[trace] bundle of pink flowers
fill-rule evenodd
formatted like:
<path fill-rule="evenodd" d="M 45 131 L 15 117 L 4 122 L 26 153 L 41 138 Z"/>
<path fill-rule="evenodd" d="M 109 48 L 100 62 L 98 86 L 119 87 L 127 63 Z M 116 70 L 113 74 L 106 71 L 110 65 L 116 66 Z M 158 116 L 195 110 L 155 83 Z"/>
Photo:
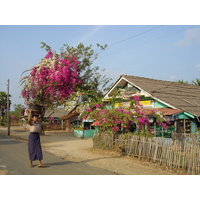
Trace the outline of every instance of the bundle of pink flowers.
<path fill-rule="evenodd" d="M 27 104 L 31 102 L 38 103 L 42 101 L 48 104 L 57 102 L 61 103 L 65 103 L 66 99 L 76 90 L 76 88 L 81 82 L 78 72 L 79 63 L 75 57 L 62 57 L 51 51 L 49 51 L 45 57 L 35 66 L 31 69 L 31 73 L 25 79 L 25 83 L 24 87 L 22 91 L 22 96 L 25 100 Z"/>

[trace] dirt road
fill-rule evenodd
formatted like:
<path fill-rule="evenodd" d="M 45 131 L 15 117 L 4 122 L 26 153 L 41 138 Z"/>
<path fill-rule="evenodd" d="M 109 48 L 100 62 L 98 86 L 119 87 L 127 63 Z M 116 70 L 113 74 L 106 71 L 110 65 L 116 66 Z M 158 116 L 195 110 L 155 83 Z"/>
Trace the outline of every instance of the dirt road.
<path fill-rule="evenodd" d="M 3 163 L 5 163 L 7 171 L 7 174 L 12 175 L 116 175 L 113 172 L 96 167 L 89 166 L 84 163 L 86 162 L 75 162 L 63 160 L 63 159 L 57 156 L 56 156 L 44 151 L 43 153 L 44 159 L 45 157 L 44 162 L 46 161 L 46 165 L 47 164 L 45 168 L 41 168 L 37 167 L 37 162 L 35 162 L 35 164 L 33 168 L 29 168 L 29 162 L 27 162 L 27 156 L 28 158 L 27 149 L 27 144 L 11 138 L 9 137 L 4 136 L 0 135 L 0 150 L 1 154 L 0 159 Z"/>
<path fill-rule="evenodd" d="M 146 162 L 141 161 L 135 158 L 130 158 L 122 156 L 118 153 L 109 151 L 99 150 L 93 149 L 93 143 L 92 138 L 82 139 L 74 137 L 71 133 L 61 132 L 46 132 L 46 136 L 41 136 L 41 140 L 43 151 L 47 152 L 59 157 L 63 160 L 67 162 L 80 163 L 87 165 L 89 167 L 94 167 L 111 172 L 112 174 L 129 175 L 174 175 L 181 174 L 181 171 L 176 171 L 169 169 L 166 167 L 162 167 L 158 164 Z M 10 137 L 11 137 L 24 142 L 26 144 L 29 132 L 19 127 L 11 127 L 11 132 Z M 6 128 L 0 127 L 0 134 L 6 135 Z M 45 162 L 48 163 L 48 159 L 45 158 Z M 0 163 L 0 169 L 3 164 Z M 6 173 L 6 169 L 4 169 L 4 173 Z"/>

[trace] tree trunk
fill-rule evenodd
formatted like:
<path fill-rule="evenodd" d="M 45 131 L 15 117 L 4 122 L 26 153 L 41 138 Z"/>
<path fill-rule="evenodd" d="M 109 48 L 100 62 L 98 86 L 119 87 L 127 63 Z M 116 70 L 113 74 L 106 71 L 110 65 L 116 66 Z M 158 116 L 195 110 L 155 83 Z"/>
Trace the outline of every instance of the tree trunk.
<path fill-rule="evenodd" d="M 45 135 L 45 133 L 44 126 L 42 122 L 44 121 L 45 109 L 43 106 L 43 111 L 41 115 L 41 124 L 40 122 L 41 126 L 41 135 Z"/>

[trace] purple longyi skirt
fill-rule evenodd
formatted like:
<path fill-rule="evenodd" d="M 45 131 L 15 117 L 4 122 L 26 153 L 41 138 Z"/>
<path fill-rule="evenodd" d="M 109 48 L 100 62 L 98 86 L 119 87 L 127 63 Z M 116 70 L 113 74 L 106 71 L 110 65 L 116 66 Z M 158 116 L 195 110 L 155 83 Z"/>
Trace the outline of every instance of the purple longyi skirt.
<path fill-rule="evenodd" d="M 42 150 L 40 140 L 40 136 L 38 132 L 30 132 L 28 139 L 28 151 L 30 160 L 34 161 L 35 160 L 42 160 L 43 158 Z"/>

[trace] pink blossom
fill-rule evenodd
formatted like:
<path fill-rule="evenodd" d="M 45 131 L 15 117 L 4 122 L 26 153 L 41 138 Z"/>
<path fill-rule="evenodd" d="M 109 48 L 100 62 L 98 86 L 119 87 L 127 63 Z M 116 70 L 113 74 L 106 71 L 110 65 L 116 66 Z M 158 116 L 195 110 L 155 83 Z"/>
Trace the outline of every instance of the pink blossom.
<path fill-rule="evenodd" d="M 47 59 L 52 58 L 53 54 L 50 50 L 46 55 L 45 58 Z"/>
<path fill-rule="evenodd" d="M 92 112 L 92 109 L 90 108 L 85 110 L 88 112 Z"/>
<path fill-rule="evenodd" d="M 160 121 L 157 121 L 158 126 L 159 125 L 163 125 L 162 124 Z"/>
<path fill-rule="evenodd" d="M 162 125 L 163 129 L 167 129 L 167 124 L 163 123 Z"/>
<path fill-rule="evenodd" d="M 137 102 L 141 101 L 140 100 L 140 97 L 138 96 L 134 96 L 134 100 Z"/>
<path fill-rule="evenodd" d="M 66 57 L 62 60 L 58 55 L 57 57 L 53 56 L 53 52 L 49 51 L 43 60 L 36 66 L 32 68 L 29 79 L 31 83 L 31 87 L 25 87 L 22 91 L 22 97 L 24 97 L 27 101 L 32 96 L 32 100 L 40 98 L 44 99 L 45 98 L 47 102 L 53 101 L 55 100 L 59 101 L 63 103 L 76 89 L 77 85 L 79 85 L 81 82 L 77 69 L 79 63 L 74 56 L 73 58 L 70 57 Z M 50 59 L 53 63 L 55 64 L 50 64 Z M 38 92 L 41 91 L 43 92 Z"/>
<path fill-rule="evenodd" d="M 112 128 L 112 129 L 110 130 L 114 132 L 119 130 L 119 127 L 116 126 Z"/>
<path fill-rule="evenodd" d="M 98 108 L 101 106 L 98 104 L 97 103 L 95 107 Z"/>
<path fill-rule="evenodd" d="M 103 118 L 102 121 L 107 122 L 108 122 L 108 119 Z"/>
<path fill-rule="evenodd" d="M 109 111 L 106 110 L 102 110 L 100 111 L 105 114 Z"/>
<path fill-rule="evenodd" d="M 83 118 L 83 119 L 87 119 L 88 117 L 88 115 L 84 115 Z"/>

